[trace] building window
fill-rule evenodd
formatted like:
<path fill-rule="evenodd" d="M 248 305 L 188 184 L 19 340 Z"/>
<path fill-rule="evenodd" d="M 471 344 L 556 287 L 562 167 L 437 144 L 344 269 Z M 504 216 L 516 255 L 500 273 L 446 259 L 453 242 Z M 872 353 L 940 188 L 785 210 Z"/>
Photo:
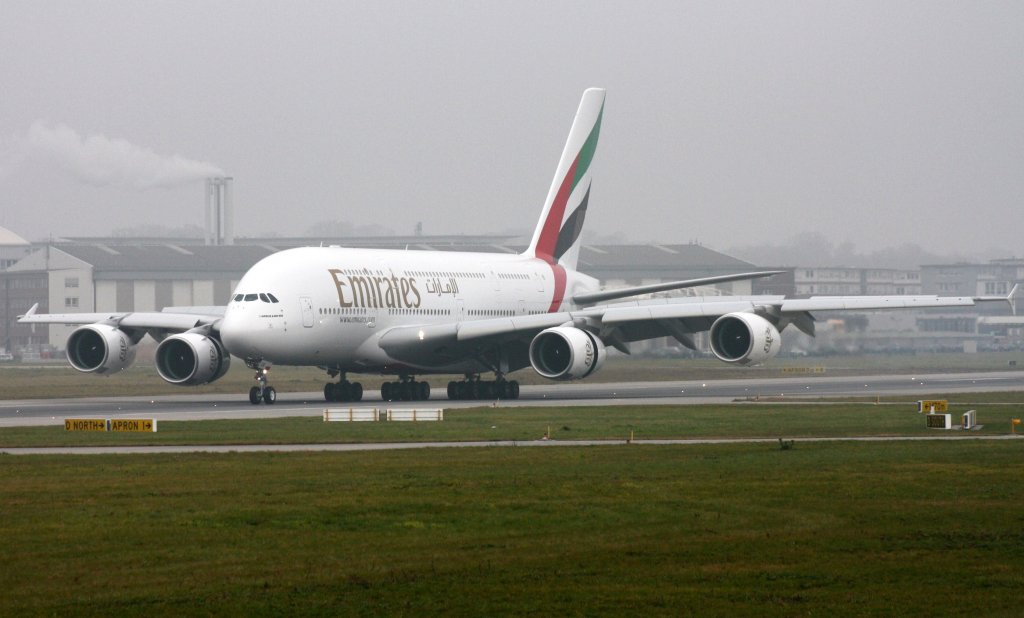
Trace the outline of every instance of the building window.
<path fill-rule="evenodd" d="M 79 307 L 79 297 L 65 297 L 65 308 L 75 308 Z"/>
<path fill-rule="evenodd" d="M 65 277 L 64 283 L 66 288 L 79 288 L 79 277 Z"/>

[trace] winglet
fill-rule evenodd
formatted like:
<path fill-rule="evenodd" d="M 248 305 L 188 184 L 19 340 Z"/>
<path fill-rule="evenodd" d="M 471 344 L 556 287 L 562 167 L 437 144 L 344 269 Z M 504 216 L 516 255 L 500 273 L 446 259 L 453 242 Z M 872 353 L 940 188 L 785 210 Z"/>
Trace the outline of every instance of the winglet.
<path fill-rule="evenodd" d="M 35 315 L 38 308 L 38 303 L 36 303 L 23 315 L 17 317 L 20 321 L 21 319 Z"/>
<path fill-rule="evenodd" d="M 1017 316 L 1017 301 L 1016 297 L 1020 284 L 1015 282 L 1006 299 L 1010 306 L 1013 315 Z"/>

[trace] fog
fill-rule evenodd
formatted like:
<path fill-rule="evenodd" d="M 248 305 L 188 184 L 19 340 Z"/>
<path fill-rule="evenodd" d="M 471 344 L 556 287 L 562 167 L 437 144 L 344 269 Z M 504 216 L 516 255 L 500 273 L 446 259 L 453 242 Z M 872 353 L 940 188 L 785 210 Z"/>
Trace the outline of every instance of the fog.
<path fill-rule="evenodd" d="M 114 230 L 183 228 L 203 224 L 203 176 L 222 172 L 234 177 L 238 235 L 300 235 L 319 229 L 411 233 L 420 220 L 425 234 L 500 233 L 533 228 L 582 91 L 592 85 L 609 89 L 586 226 L 592 238 L 701 243 L 719 249 L 781 245 L 810 234 L 863 255 L 912 243 L 935 255 L 1021 256 L 1019 210 L 1024 200 L 1024 4 L 1017 2 L 518 2 L 514 3 L 312 2 L 47 2 L 0 0 L 0 225 L 28 238 L 111 234 Z"/>

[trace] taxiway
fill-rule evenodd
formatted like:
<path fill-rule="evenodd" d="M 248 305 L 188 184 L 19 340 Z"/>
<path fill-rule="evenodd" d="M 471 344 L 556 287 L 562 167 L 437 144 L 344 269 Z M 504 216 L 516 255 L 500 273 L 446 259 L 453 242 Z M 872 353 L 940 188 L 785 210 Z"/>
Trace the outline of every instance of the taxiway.
<path fill-rule="evenodd" d="M 320 393 L 280 393 L 276 405 L 250 405 L 243 395 L 214 395 L 195 390 L 185 394 L 168 396 L 16 400 L 0 401 L 0 427 L 62 424 L 65 417 L 129 418 L 141 417 L 170 420 L 238 419 L 296 416 L 319 416 L 325 407 L 443 407 L 447 409 L 495 405 L 505 407 L 522 406 L 619 405 L 679 405 L 732 402 L 738 400 L 790 400 L 808 397 L 843 398 L 907 395 L 931 396 L 943 394 L 1024 390 L 1024 371 L 913 375 L 886 375 L 843 377 L 813 376 L 772 379 L 658 382 L 554 384 L 522 387 L 520 399 L 513 401 L 448 401 L 438 388 L 429 402 L 381 402 L 377 391 L 367 391 L 365 400 L 357 404 L 327 404 Z"/>

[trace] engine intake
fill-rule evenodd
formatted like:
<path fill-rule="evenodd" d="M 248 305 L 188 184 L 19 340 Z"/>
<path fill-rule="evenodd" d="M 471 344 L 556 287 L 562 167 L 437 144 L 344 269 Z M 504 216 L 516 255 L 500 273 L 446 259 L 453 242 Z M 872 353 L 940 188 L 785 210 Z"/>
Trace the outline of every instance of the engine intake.
<path fill-rule="evenodd" d="M 127 333 L 113 326 L 105 324 L 90 324 L 76 329 L 69 336 L 66 347 L 66 356 L 72 367 L 81 372 L 98 374 L 115 373 L 125 369 L 134 362 L 136 354 L 135 343 Z"/>
<path fill-rule="evenodd" d="M 529 359 L 534 370 L 543 377 L 555 380 L 573 380 L 585 378 L 595 372 L 603 363 L 607 355 L 603 342 L 590 332 L 574 327 L 556 327 L 544 330 L 532 340 L 529 351 Z"/>
<path fill-rule="evenodd" d="M 221 343 L 216 339 L 196 333 L 184 333 L 167 337 L 158 346 L 155 354 L 157 371 L 161 378 L 170 383 L 180 385 L 200 385 L 215 381 L 226 373 L 230 365 L 230 356 Z"/>
<path fill-rule="evenodd" d="M 709 333 L 711 351 L 722 361 L 741 365 L 756 364 L 763 362 L 777 355 L 781 348 L 781 336 L 776 327 L 769 321 L 755 314 L 739 312 L 721 316 L 713 324 Z"/>

